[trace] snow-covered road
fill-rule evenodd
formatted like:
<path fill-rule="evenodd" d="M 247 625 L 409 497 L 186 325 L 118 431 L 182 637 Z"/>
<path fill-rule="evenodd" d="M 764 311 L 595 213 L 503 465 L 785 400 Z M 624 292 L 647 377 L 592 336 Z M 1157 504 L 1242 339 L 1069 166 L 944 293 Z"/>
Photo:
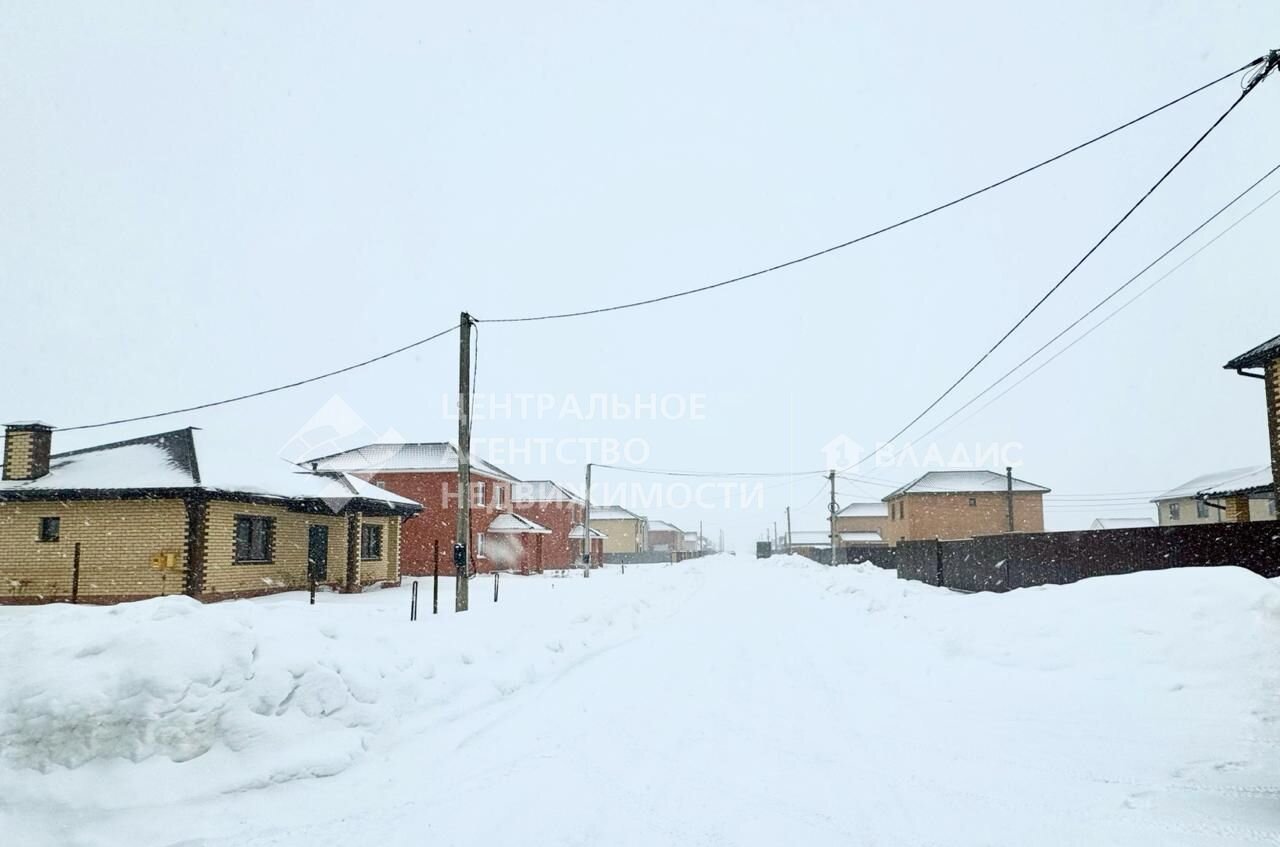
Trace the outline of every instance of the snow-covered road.
<path fill-rule="evenodd" d="M 0 611 L 0 656 L 35 675 L 13 697 L 0 692 L 0 735 L 13 751 L 0 767 L 0 829 L 32 843 L 87 845 L 614 845 L 1239 844 L 1280 842 L 1280 588 L 1241 570 L 1221 569 L 1138 574 L 1002 595 L 960 595 L 902 581 L 869 567 L 825 568 L 800 559 L 721 557 L 669 567 L 649 566 L 580 577 L 508 579 L 502 603 L 407 623 L 405 590 L 329 599 L 309 610 L 298 595 L 151 615 L 165 600 L 114 615 L 100 608 Z M 139 737 L 125 760 L 110 738 L 83 740 L 33 716 L 44 708 L 72 724 L 77 714 L 111 709 L 82 688 L 36 668 L 77 655 L 60 671 L 101 681 L 133 659 L 129 714 L 173 729 Z M 220 671 L 137 655 L 148 631 L 202 652 Z M 169 737 L 202 726 L 204 753 Z M 254 686 L 286 668 L 287 694 Z M 342 681 L 332 691 L 313 669 L 316 664 Z M 173 725 L 175 713 L 209 718 Z M 192 695 L 192 676 L 203 680 L 208 692 Z M 32 739 L 41 727 L 57 743 Z M 124 720 L 115 732 L 141 732 Z"/>

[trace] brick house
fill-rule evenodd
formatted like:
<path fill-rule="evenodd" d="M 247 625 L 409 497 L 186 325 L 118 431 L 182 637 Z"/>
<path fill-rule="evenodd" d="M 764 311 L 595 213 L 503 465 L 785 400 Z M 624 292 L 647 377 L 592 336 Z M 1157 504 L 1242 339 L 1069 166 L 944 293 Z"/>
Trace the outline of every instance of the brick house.
<path fill-rule="evenodd" d="M 585 504 L 583 499 L 565 487 L 549 480 L 515 482 L 511 487 L 513 507 L 521 514 L 548 528 L 550 532 L 544 540 L 541 565 L 537 570 L 576 567 L 582 562 L 582 537 L 581 524 Z M 593 531 L 593 562 L 598 562 L 605 534 Z"/>
<path fill-rule="evenodd" d="M 1270 488 L 1273 515 L 1275 502 L 1280 499 L 1280 334 L 1225 363 L 1224 368 L 1233 370 L 1240 375 L 1264 381 L 1264 398 L 1267 421 L 1271 463 Z M 1241 520 L 1245 519 L 1247 493 L 1236 493 L 1227 503 L 1232 517 Z"/>
<path fill-rule="evenodd" d="M 309 460 L 302 464 L 315 470 L 345 471 L 421 504 L 422 512 L 404 523 L 401 557 L 402 574 L 429 575 L 438 565 L 440 574 L 454 574 L 452 551 L 457 523 L 458 491 L 457 481 L 458 453 L 454 445 L 447 442 L 376 443 Z M 536 569 L 539 548 L 546 554 L 545 538 L 555 532 L 538 520 L 516 515 L 521 520 L 504 518 L 496 527 L 491 526 L 501 515 L 513 514 L 512 487 L 520 481 L 496 466 L 473 456 L 471 462 L 471 553 L 473 571 L 518 570 L 526 572 Z"/>
<path fill-rule="evenodd" d="M 646 550 L 646 518 L 619 506 L 599 506 L 593 505 L 590 514 L 591 529 L 599 531 L 605 535 L 603 542 L 603 550 L 604 554 L 617 553 L 636 553 Z"/>
<path fill-rule="evenodd" d="M 835 528 L 843 542 L 853 544 L 872 544 L 884 542 L 889 538 L 889 507 L 886 502 L 853 502 L 838 511 L 835 517 Z"/>
<path fill-rule="evenodd" d="M 82 602 L 111 603 L 181 593 L 206 601 L 305 588 L 313 575 L 319 584 L 346 591 L 399 582 L 400 521 L 420 510 L 418 504 L 343 473 L 304 473 L 270 456 L 260 462 L 247 461 L 240 451 L 203 431 L 189 428 L 52 454 L 52 428 L 36 421 L 6 426 L 0 498 L 0 603 Z"/>
<path fill-rule="evenodd" d="M 686 549 L 685 544 L 685 531 L 668 522 L 654 519 L 649 519 L 647 526 L 647 549 L 654 552 L 682 552 Z"/>
<path fill-rule="evenodd" d="M 882 498 L 889 511 L 888 538 L 892 544 L 902 540 L 931 539 L 959 539 L 1007 532 L 1009 497 L 1005 475 L 986 470 L 961 470 L 957 471 L 931 471 Z M 1050 489 L 1014 477 L 1013 490 L 1014 532 L 1042 532 L 1044 528 L 1043 496 Z"/>

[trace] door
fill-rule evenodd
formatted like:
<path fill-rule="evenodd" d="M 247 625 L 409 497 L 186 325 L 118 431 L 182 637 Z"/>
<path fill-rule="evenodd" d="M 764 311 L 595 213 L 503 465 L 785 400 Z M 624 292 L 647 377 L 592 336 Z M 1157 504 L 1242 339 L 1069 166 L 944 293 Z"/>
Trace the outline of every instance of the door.
<path fill-rule="evenodd" d="M 325 581 L 327 574 L 328 544 L 328 527 L 323 525 L 310 525 L 308 529 L 308 577 L 318 582 Z"/>

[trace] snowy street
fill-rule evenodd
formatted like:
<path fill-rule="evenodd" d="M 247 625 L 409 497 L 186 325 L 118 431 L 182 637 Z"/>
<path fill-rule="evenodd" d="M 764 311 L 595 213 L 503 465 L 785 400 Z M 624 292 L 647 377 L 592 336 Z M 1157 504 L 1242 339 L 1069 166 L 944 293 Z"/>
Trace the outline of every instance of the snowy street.
<path fill-rule="evenodd" d="M 496 606 L 487 578 L 473 583 L 473 612 L 455 617 L 446 581 L 441 616 L 431 618 L 429 581 L 423 581 L 425 616 L 408 622 L 408 587 L 352 597 L 325 596 L 311 609 L 302 593 L 205 607 L 176 597 L 110 608 L 56 606 L 0 609 L 0 742 L 0 826 L 10 844 L 123 845 L 709 844 L 810 845 L 1243 844 L 1280 842 L 1280 588 L 1237 568 L 1145 573 L 1001 595 L 962 595 L 904 581 L 871 567 L 826 568 L 798 558 L 719 557 L 675 565 L 504 580 Z"/>

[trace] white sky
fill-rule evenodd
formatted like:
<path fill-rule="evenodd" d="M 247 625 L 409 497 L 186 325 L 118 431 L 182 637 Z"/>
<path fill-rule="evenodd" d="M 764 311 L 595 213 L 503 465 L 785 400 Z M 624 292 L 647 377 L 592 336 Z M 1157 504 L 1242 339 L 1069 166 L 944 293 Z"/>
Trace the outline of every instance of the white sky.
<path fill-rule="evenodd" d="M 841 241 L 1002 176 L 1120 122 L 1279 45 L 1280 7 L 1273 3 L 1088 2 L 1052 7 L 1022 3 L 432 4 L 0 4 L 0 274 L 8 339 L 0 415 L 67 426 L 216 399 L 339 367 L 449 326 L 463 308 L 480 317 L 592 307 L 711 282 Z M 506 420 L 481 423 L 477 438 L 643 438 L 653 467 L 719 470 L 819 469 L 825 443 L 841 433 L 870 446 L 909 420 L 1054 282 L 1239 93 L 1232 80 L 1160 117 L 1000 191 L 864 245 L 706 295 L 591 319 L 480 327 L 478 391 L 485 393 L 705 394 L 705 421 Z M 1022 476 L 1066 494 L 1164 489 L 1204 472 L 1267 461 L 1261 384 L 1221 370 L 1226 359 L 1280 331 L 1275 278 L 1277 201 L 983 414 L 940 438 L 946 456 L 958 445 L 1021 442 Z M 965 401 L 1275 163 L 1280 81 L 1268 80 L 1113 239 L 939 413 Z M 336 394 L 374 431 L 422 441 L 456 437 L 439 399 L 456 386 L 456 345 L 452 337 L 351 375 L 206 413 L 55 437 L 55 451 L 192 424 L 225 431 L 272 457 Z M 653 516 L 727 533 L 743 549 L 792 502 L 796 529 L 819 529 L 824 512 L 817 478 L 768 489 L 763 513 L 652 509 Z M 1049 528 L 1085 527 L 1094 517 L 1151 513 L 1099 505 L 1050 511 Z M 582 468 L 507 464 L 516 474 L 577 482 Z M 888 491 L 842 483 L 841 503 Z M 916 472 L 890 468 L 867 471 L 896 484 Z"/>

